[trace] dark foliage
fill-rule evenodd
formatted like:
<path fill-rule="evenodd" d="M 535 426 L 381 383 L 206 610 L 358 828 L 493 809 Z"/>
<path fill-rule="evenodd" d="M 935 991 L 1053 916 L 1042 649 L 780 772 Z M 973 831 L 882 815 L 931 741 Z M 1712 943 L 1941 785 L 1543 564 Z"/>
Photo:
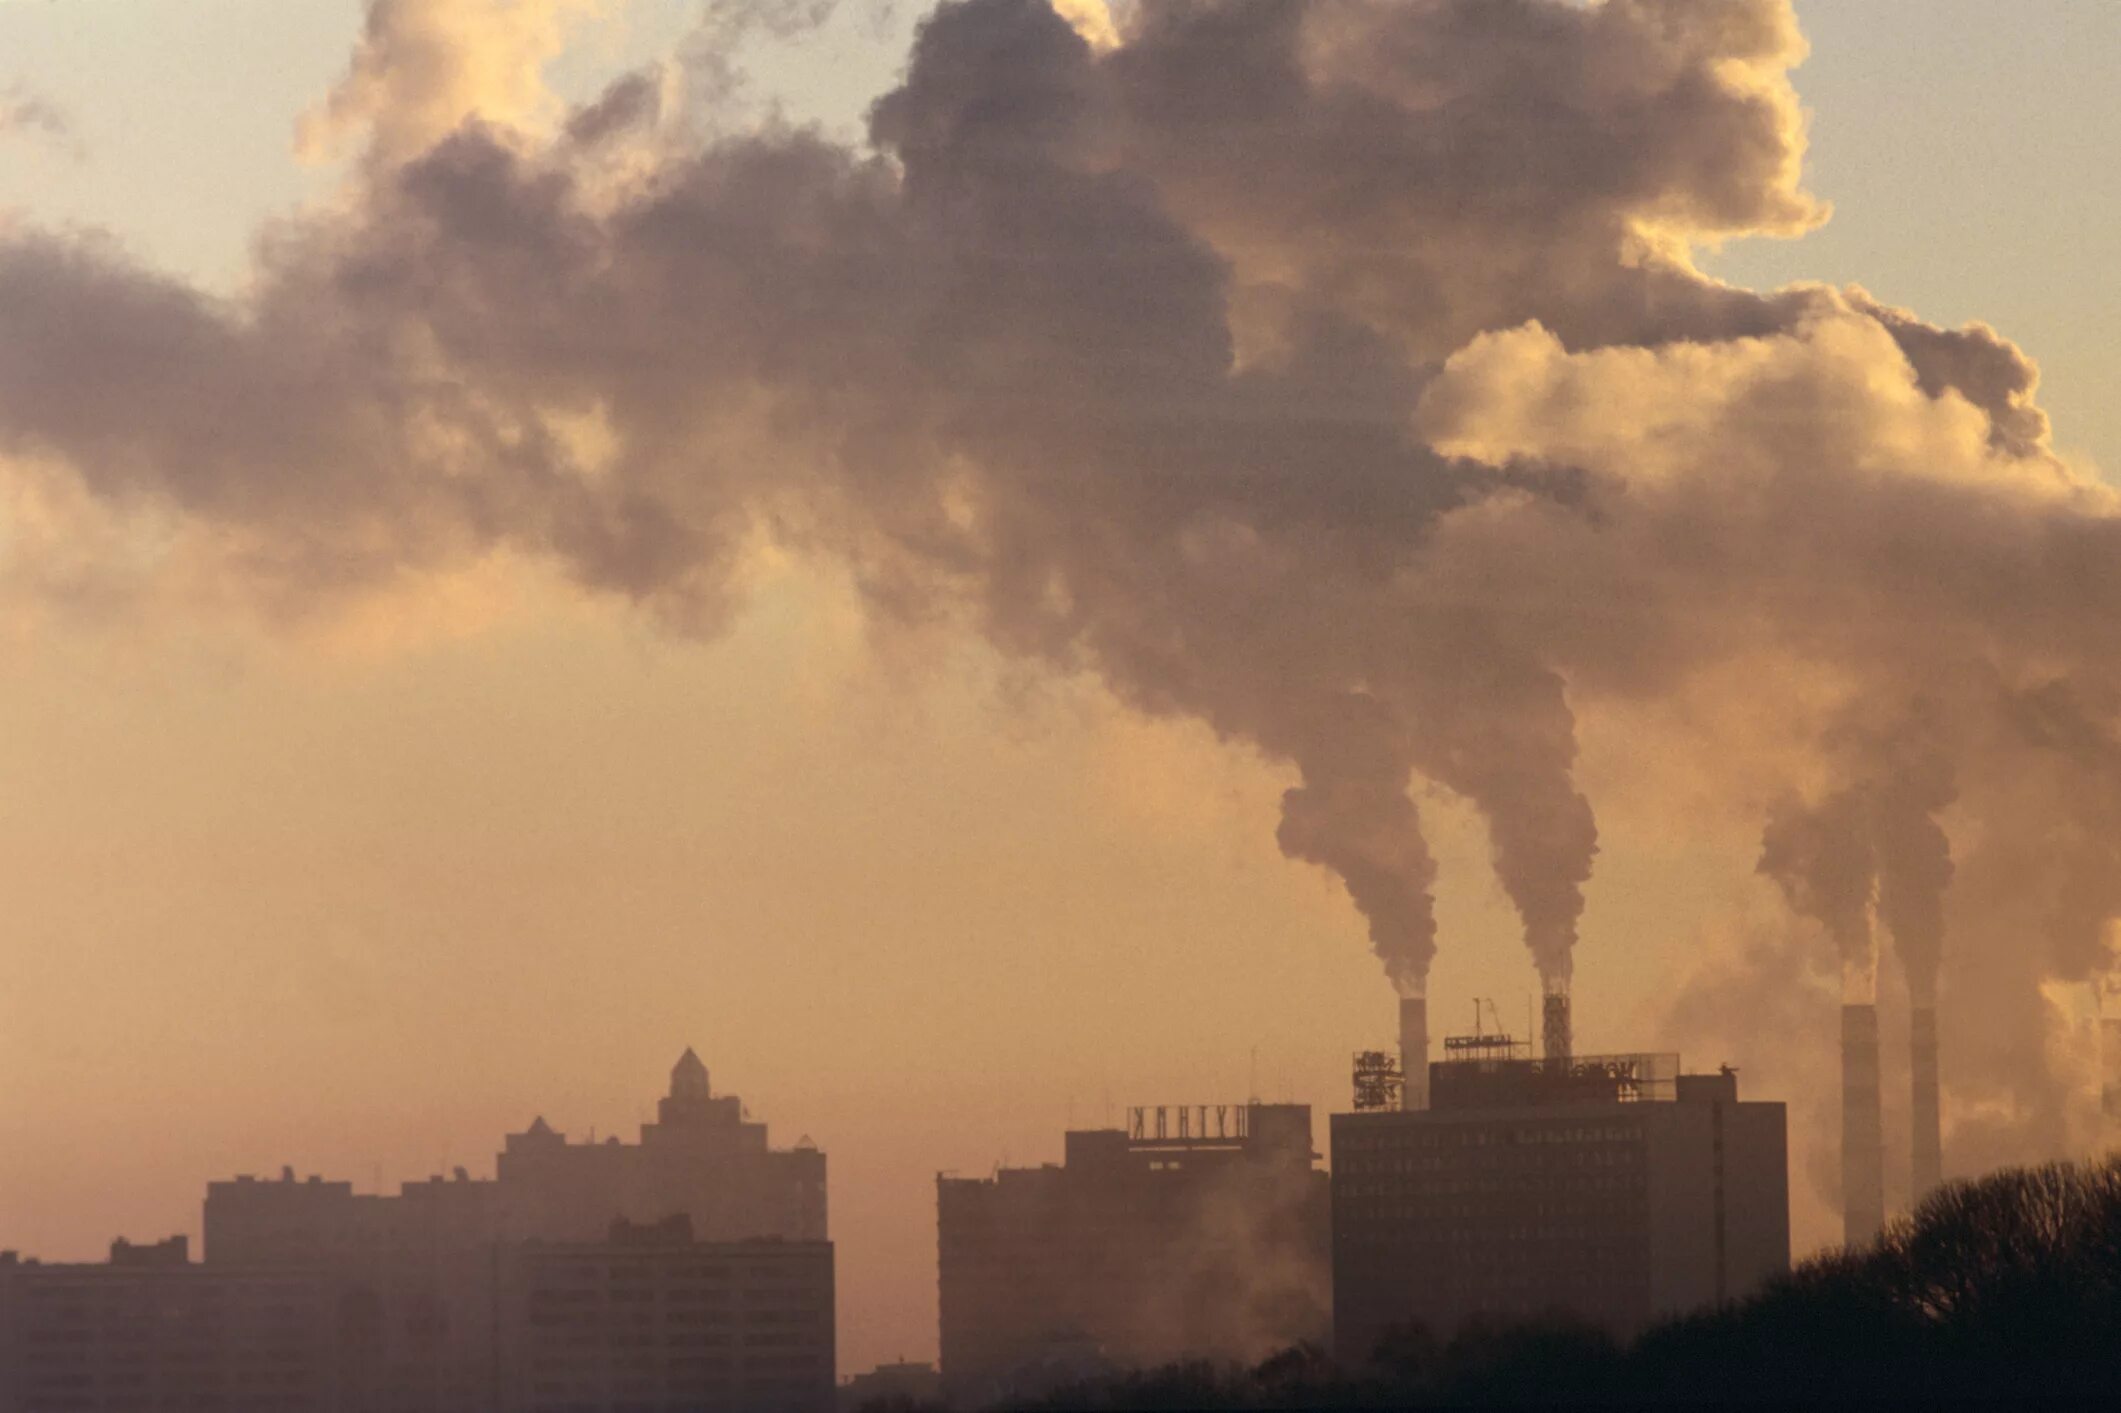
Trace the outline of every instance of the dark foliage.
<path fill-rule="evenodd" d="M 1023 1408 L 1037 1410 L 1406 1408 L 1410 1407 L 1685 1404 L 1826 1404 L 2103 1399 L 2121 1397 L 2121 1156 L 2099 1163 L 2012 1170 L 1943 1188 L 1869 1246 L 1816 1257 L 1749 1300 L 1663 1323 L 1628 1345 L 1565 1313 L 1521 1322 L 1470 1321 L 1446 1341 L 1419 1327 L 1394 1331 L 1363 1369 L 1339 1368 L 1314 1346 L 1288 1350 L 1249 1370 L 1192 1363 L 1130 1373 L 1062 1390 Z"/>

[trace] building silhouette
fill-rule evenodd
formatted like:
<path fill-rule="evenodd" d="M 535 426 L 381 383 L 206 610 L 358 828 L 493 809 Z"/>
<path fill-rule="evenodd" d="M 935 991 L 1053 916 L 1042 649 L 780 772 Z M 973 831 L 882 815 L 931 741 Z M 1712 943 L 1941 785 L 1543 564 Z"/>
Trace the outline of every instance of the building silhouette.
<path fill-rule="evenodd" d="M 502 1249 L 502 1407 L 527 1413 L 566 1413 L 594 1409 L 727 1409 L 755 1413 L 811 1413 L 833 1406 L 835 1395 L 834 1271 L 831 1246 L 808 1240 L 699 1241 L 684 1216 L 645 1226 L 619 1221 L 603 1243 L 520 1243 Z"/>
<path fill-rule="evenodd" d="M 1248 1104 L 1134 1109 L 1127 1128 L 1066 1133 L 1063 1164 L 999 1170 L 986 1179 L 937 1178 L 941 1374 L 946 1391 L 962 1405 L 1031 1392 L 1116 1365 L 1150 1364 L 1183 1357 L 1247 1358 L 1325 1335 L 1328 1322 L 1327 1177 L 1315 1167 L 1309 1106 Z"/>
<path fill-rule="evenodd" d="M 942 1397 L 938 1369 L 934 1363 L 900 1360 L 879 1365 L 869 1371 L 852 1376 L 842 1383 L 837 1392 L 837 1406 L 841 1413 L 860 1413 L 866 1409 L 909 1409 L 935 1405 Z"/>
<path fill-rule="evenodd" d="M 330 1407 L 338 1368 L 333 1346 L 334 1291 L 328 1279 L 317 1271 L 210 1271 L 189 1261 L 188 1242 L 181 1236 L 148 1247 L 115 1241 L 107 1264 L 43 1264 L 0 1252 L 0 1408 L 10 1413 L 74 1413 L 78 1410 L 224 1409 L 276 1413 L 280 1410 Z"/>
<path fill-rule="evenodd" d="M 242 1177 L 208 1186 L 203 1261 L 191 1263 L 183 1238 L 149 1248 L 117 1243 L 108 1265 L 47 1265 L 10 1256 L 0 1263 L 0 1413 L 165 1409 L 433 1413 L 530 1409 L 829 1408 L 834 1395 L 833 1250 L 827 1238 L 825 1156 L 810 1144 L 776 1150 L 736 1097 L 713 1094 L 705 1066 L 687 1049 L 639 1142 L 572 1143 L 540 1119 L 507 1139 L 492 1180 L 455 1174 L 405 1183 L 395 1195 L 357 1193 L 343 1180 Z"/>
<path fill-rule="evenodd" d="M 1444 1338 L 1472 1316 L 1536 1317 L 1561 1310 L 1629 1335 L 1661 1316 L 1741 1297 L 1789 1266 L 1786 1115 L 1782 1103 L 1740 1102 L 1735 1073 L 1681 1075 L 1676 1054 L 1530 1058 L 1504 1036 L 1447 1040 L 1447 1059 L 1429 1065 L 1429 1109 L 1336 1114 L 1331 1119 L 1333 1284 L 1336 1352 L 1345 1361 L 1365 1361 L 1388 1331 L 1417 1322 Z"/>

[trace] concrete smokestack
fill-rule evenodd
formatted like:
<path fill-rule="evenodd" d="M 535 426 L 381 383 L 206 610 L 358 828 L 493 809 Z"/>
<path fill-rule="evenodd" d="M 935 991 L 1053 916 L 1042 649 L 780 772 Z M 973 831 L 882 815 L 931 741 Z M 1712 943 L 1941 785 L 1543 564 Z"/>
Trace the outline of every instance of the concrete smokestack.
<path fill-rule="evenodd" d="M 2102 1110 L 2109 1124 L 2121 1125 L 2121 1018 L 2101 1017 L 2101 1048 L 2103 1077 L 2102 1088 Z"/>
<path fill-rule="evenodd" d="M 1399 1002 L 1399 1028 L 1402 1075 L 1401 1108 L 1407 1111 L 1425 1111 L 1429 1106 L 1428 1061 L 1428 1035 L 1425 997 L 1402 997 Z"/>
<path fill-rule="evenodd" d="M 1879 1233 L 1884 1221 L 1881 1100 L 1880 1093 L 1878 1024 L 1875 1003 L 1846 1003 L 1842 1010 L 1843 1116 L 1842 1152 L 1845 1241 L 1851 1245 L 1867 1243 Z"/>
<path fill-rule="evenodd" d="M 2103 1116 L 2110 1127 L 2121 1126 L 2121 965 L 2113 965 L 2099 981 L 2097 996 L 2100 1018 L 2101 1098 Z M 2110 924 L 2107 936 L 2109 949 L 2121 956 L 2121 929 Z"/>
<path fill-rule="evenodd" d="M 1937 1017 L 1934 1004 L 1915 1006 L 1910 1015 L 1911 1110 L 1911 1169 L 1913 1201 L 1918 1204 L 1941 1184 L 1941 1125 Z"/>

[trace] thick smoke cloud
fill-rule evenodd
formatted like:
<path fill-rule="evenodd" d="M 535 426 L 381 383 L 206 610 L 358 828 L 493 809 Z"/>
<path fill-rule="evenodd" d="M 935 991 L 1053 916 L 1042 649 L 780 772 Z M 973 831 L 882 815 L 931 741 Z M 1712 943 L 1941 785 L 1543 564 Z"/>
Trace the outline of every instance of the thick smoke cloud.
<path fill-rule="evenodd" d="M 1587 714 L 1739 680 L 1813 733 L 1791 805 L 1744 799 L 1793 903 L 1845 938 L 1860 877 L 1912 978 L 1942 968 L 1944 1027 L 1982 1076 L 1954 1078 L 1982 1153 L 2071 1136 L 2041 987 L 2094 976 L 2111 895 L 2121 594 L 2121 513 L 2051 455 L 2032 361 L 1989 328 L 1940 329 L 1854 289 L 1738 290 L 1697 273 L 1689 251 L 1707 241 L 1802 234 L 1828 214 L 1801 186 L 1805 121 L 1788 73 L 1805 52 L 1788 0 L 1183 0 L 1131 6 L 968 0 L 938 8 L 859 146 L 774 123 L 712 139 L 689 134 L 663 74 L 627 76 L 579 113 L 554 113 L 535 76 L 577 4 L 375 0 L 354 66 L 305 134 L 364 150 L 344 200 L 268 231 L 248 295 L 222 302 L 73 236 L 0 236 L 0 455 L 13 476 L 70 477 L 78 515 L 155 524 L 278 612 L 515 554 L 705 632 L 740 605 L 747 551 L 764 542 L 845 565 L 880 618 L 958 618 L 1028 663 L 1096 675 L 1139 711 L 1192 717 L 1291 766 L 1280 841 L 1343 879 L 1397 985 L 1418 990 L 1435 947 L 1432 862 L 1411 791 L 1436 786 L 1475 804 L 1539 969 L 1566 981 L 1600 834 L 1574 768 Z M 1954 1012 L 1954 975 L 2008 1002 Z"/>

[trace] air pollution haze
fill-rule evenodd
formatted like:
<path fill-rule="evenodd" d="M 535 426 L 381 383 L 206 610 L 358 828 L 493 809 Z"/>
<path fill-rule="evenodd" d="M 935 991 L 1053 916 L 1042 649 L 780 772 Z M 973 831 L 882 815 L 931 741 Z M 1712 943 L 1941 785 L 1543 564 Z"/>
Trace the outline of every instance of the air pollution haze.
<path fill-rule="evenodd" d="M 1936 1013 L 1946 1173 L 2089 1148 L 2102 1138 L 2093 1003 L 2121 881 L 2121 498 L 2053 445 L 2033 359 L 1990 326 L 1941 327 L 1850 285 L 1744 289 L 1703 272 L 1704 253 L 1747 238 L 1801 238 L 1831 214 L 1805 187 L 1807 118 L 1791 76 L 1808 51 L 1790 0 L 1070 0 L 956 0 L 933 10 L 859 136 L 757 112 L 733 85 L 747 35 L 802 36 L 831 5 L 718 1 L 677 52 L 569 105 L 540 75 L 606 7 L 589 0 L 372 0 L 350 67 L 299 126 L 304 156 L 344 162 L 334 192 L 262 228 L 237 291 L 158 272 L 106 237 L 18 220 L 0 226 L 0 596 L 21 642 L 83 622 L 239 620 L 300 644 L 343 624 L 448 618 L 468 597 L 613 606 L 672 642 L 739 637 L 785 565 L 844 587 L 900 689 L 937 661 L 918 642 L 973 643 L 1026 698 L 1092 686 L 1117 720 L 1212 741 L 1272 777 L 1245 827 L 1342 886 L 1393 989 L 1420 998 L 1452 935 L 1453 821 L 1471 819 L 1539 983 L 1634 975 L 1657 1026 L 1706 1061 L 1741 1058 L 1789 1100 L 1811 1209 L 1837 1209 L 1833 1019 L 1838 994 Z M 1626 930 L 1593 928 L 1603 812 L 1715 839 L 1774 890 L 1704 916 L 1669 901 Z M 858 1061 L 824 1042 L 773 1082 L 775 1124 L 808 1128 L 801 1096 Z M 1283 942 L 1292 971 L 1326 965 L 1344 930 L 1322 910 Z M 837 1226 L 863 1208 L 854 1135 L 831 1132 Z M 785 868 L 791 890 L 848 888 L 823 843 Z M 1087 984 L 1068 1001 L 1086 1032 L 1109 1026 Z M 45 121 L 0 89 L 0 131 Z M 1140 949 L 1120 948 L 1099 983 L 1124 989 Z M 594 1063 L 593 1017 L 573 1021 L 576 1068 Z M 1039 1005 L 1031 991 L 981 998 L 996 1013 Z M 853 1321 L 884 1284 L 858 1274 Z"/>

